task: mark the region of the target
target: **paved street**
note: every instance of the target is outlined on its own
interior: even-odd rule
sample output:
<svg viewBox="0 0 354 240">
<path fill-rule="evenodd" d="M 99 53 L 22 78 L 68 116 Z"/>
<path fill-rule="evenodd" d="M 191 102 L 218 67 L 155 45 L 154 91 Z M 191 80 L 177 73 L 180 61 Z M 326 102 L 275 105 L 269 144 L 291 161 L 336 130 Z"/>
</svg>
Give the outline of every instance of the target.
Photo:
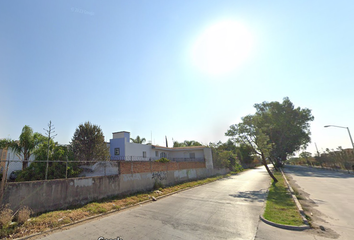
<svg viewBox="0 0 354 240">
<path fill-rule="evenodd" d="M 314 240 L 337 239 L 349 240 L 354 239 L 354 222 L 353 218 L 354 214 L 354 210 L 352 205 L 354 202 L 354 176 L 345 173 L 335 172 L 329 170 L 325 170 L 299 166 L 286 166 L 284 170 L 291 184 L 297 188 L 305 200 L 299 200 L 308 215 L 312 214 L 313 229 L 302 231 L 291 231 L 275 228 L 260 222 L 257 233 L 256 240 L 290 240 L 294 239 L 301 240 Z"/>
<path fill-rule="evenodd" d="M 312 209 L 314 217 L 314 224 L 317 226 L 323 226 L 327 232 L 333 232 L 333 237 L 337 236 L 341 239 L 354 239 L 354 209 L 353 205 L 354 201 L 354 176 L 350 174 L 327 170 L 296 166 L 288 166 L 285 170 L 288 175 L 292 178 L 301 191 L 305 192 L 304 196 L 311 200 L 310 208 Z"/>
<path fill-rule="evenodd" d="M 235 176 L 198 187 L 146 204 L 132 208 L 95 220 L 90 221 L 73 227 L 67 230 L 58 231 L 40 239 L 54 240 L 75 239 L 97 239 L 101 236 L 107 238 L 115 238 L 120 237 L 126 240 L 131 239 L 187 239 L 191 240 L 196 239 L 254 239 L 259 221 L 259 216 L 263 211 L 264 200 L 266 191 L 269 186 L 270 179 L 264 168 L 263 167 L 247 171 Z"/>
</svg>

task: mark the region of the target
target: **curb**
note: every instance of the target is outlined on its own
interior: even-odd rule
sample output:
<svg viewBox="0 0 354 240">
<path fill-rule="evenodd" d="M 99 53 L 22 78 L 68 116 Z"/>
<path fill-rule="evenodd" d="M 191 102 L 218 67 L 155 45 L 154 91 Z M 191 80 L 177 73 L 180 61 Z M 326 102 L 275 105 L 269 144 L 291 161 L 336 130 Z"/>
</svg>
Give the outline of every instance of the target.
<svg viewBox="0 0 354 240">
<path fill-rule="evenodd" d="M 305 225 L 309 226 L 309 228 L 310 228 L 308 220 L 307 221 L 306 216 L 302 207 L 295 194 L 286 177 L 282 169 L 280 169 L 283 177 L 287 185 L 293 199 L 297 207 L 300 214 Z"/>
<path fill-rule="evenodd" d="M 70 223 L 51 229 L 41 232 L 26 236 L 25 236 L 18 238 L 13 239 L 16 240 L 20 240 L 29 239 L 41 236 L 42 235 L 48 234 L 58 230 L 63 230 L 67 227 L 68 227 L 97 218 L 115 213 L 121 211 L 138 206 L 144 204 L 148 203 L 152 203 L 154 201 L 151 199 L 147 199 L 149 200 L 144 200 L 144 201 L 122 207 L 119 209 L 112 210 L 108 212 L 92 216 Z M 226 178 L 228 178 L 227 174 L 223 175 L 226 177 L 224 177 L 210 182 L 194 186 L 179 190 L 175 192 L 168 193 L 160 196 L 156 196 L 156 200 L 161 199 L 175 194 L 201 186 Z M 242 171 L 234 175 L 236 175 L 245 171 Z M 201 180 L 203 179 L 198 179 Z"/>
<path fill-rule="evenodd" d="M 293 199 L 297 207 L 303 221 L 304 225 L 298 226 L 294 226 L 276 223 L 273 222 L 266 219 L 261 215 L 259 216 L 261 220 L 265 223 L 269 225 L 283 229 L 289 230 L 300 231 L 306 230 L 311 228 L 309 224 L 305 214 L 301 205 L 297 198 L 284 173 L 282 169 L 280 167 L 280 170 L 285 181 L 287 185 L 288 189 L 289 193 L 290 192 Z"/>
<path fill-rule="evenodd" d="M 287 230 L 289 230 L 302 231 L 311 228 L 307 225 L 295 226 L 281 224 L 275 223 L 266 219 L 261 215 L 259 216 L 262 221 L 267 224 L 272 226 Z"/>
</svg>

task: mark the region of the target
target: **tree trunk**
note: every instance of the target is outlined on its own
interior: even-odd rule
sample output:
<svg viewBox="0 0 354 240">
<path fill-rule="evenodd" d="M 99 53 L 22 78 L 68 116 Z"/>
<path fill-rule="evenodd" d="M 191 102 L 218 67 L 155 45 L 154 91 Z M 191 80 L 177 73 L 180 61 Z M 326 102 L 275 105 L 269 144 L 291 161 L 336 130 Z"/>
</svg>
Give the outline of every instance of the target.
<svg viewBox="0 0 354 240">
<path fill-rule="evenodd" d="M 278 181 L 270 170 L 267 165 L 267 163 L 263 154 L 263 152 L 261 155 L 262 159 L 262 163 L 265 167 L 269 175 L 270 175 L 274 182 L 278 182 Z"/>
<path fill-rule="evenodd" d="M 272 159 L 273 158 L 269 158 L 269 159 L 276 171 L 280 171 L 279 170 L 275 163 Z"/>
</svg>

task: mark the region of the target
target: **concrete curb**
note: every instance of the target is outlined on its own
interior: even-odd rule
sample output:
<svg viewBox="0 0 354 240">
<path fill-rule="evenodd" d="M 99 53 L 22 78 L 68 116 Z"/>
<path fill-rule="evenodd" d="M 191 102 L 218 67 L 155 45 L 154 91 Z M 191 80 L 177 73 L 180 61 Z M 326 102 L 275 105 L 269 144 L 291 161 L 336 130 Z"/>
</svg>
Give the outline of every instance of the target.
<svg viewBox="0 0 354 240">
<path fill-rule="evenodd" d="M 300 213 L 304 224 L 310 227 L 309 224 L 308 219 L 307 221 L 306 216 L 301 205 L 296 196 L 285 175 L 282 169 L 280 169 L 283 177 L 287 185 L 293 199 L 299 211 L 299 213 Z"/>
<path fill-rule="evenodd" d="M 92 216 L 86 218 L 70 223 L 51 229 L 41 232 L 26 236 L 14 239 L 15 240 L 20 240 L 29 239 L 37 237 L 51 233 L 58 230 L 63 230 L 68 227 L 97 218 L 108 215 L 134 207 L 144 204 L 148 203 L 152 203 L 153 201 L 152 199 L 148 199 L 138 203 L 122 207 L 123 208 L 112 210 L 108 212 Z M 229 176 L 225 176 L 228 174 L 225 174 L 224 177 L 210 182 L 194 186 L 179 190 L 178 191 L 169 193 L 159 196 L 156 197 L 157 200 L 188 190 L 201 186 L 226 178 L 231 177 Z M 233 175 L 237 175 L 245 171 L 241 171 L 241 172 Z M 204 180 L 202 179 L 197 179 L 200 180 Z"/>
<path fill-rule="evenodd" d="M 301 231 L 311 228 L 309 224 L 305 214 L 300 203 L 297 198 L 284 173 L 282 169 L 280 169 L 280 170 L 285 181 L 287 185 L 289 191 L 295 203 L 302 218 L 304 225 L 298 226 L 285 225 L 283 224 L 275 223 L 266 219 L 261 215 L 260 214 L 260 219 L 265 223 L 272 226 L 288 230 Z"/>
<path fill-rule="evenodd" d="M 260 219 L 265 223 L 272 226 L 287 230 L 289 230 L 302 231 L 311 228 L 307 225 L 295 226 L 281 224 L 275 223 L 266 219 L 261 215 L 260 214 Z"/>
</svg>

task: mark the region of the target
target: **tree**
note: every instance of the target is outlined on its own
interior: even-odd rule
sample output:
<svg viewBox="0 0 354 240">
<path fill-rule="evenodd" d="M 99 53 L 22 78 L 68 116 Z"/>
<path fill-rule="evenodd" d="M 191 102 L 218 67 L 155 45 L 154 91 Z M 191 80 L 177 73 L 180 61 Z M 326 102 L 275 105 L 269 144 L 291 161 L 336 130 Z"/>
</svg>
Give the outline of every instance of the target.
<svg viewBox="0 0 354 240">
<path fill-rule="evenodd" d="M 202 146 L 202 144 L 197 141 L 191 140 L 192 141 L 185 140 L 184 142 L 180 142 L 176 141 L 173 142 L 173 147 L 185 147 L 198 146 Z"/>
<path fill-rule="evenodd" d="M 131 139 L 133 143 L 143 144 L 146 140 L 145 138 L 140 138 L 139 134 L 135 139 L 131 138 L 129 139 Z"/>
<path fill-rule="evenodd" d="M 4 139 L 0 141 L 0 147 L 3 148 L 11 148 L 20 159 L 22 159 L 22 170 L 26 169 L 28 166 L 28 161 L 38 145 L 45 139 L 43 135 L 39 133 L 33 133 L 33 132 L 32 128 L 27 125 L 26 124 L 23 128 L 18 140 Z"/>
<path fill-rule="evenodd" d="M 266 163 L 267 159 L 271 161 L 275 167 L 282 166 L 284 161 L 296 151 L 306 147 L 310 140 L 309 122 L 314 119 L 309 109 L 295 108 L 292 102 L 287 97 L 284 98 L 282 103 L 276 102 L 264 102 L 260 104 L 255 104 L 256 112 L 254 115 L 249 115 L 243 118 L 241 123 L 230 126 L 230 128 L 225 135 L 235 137 L 238 142 L 249 144 L 254 149 L 255 153 L 261 156 L 263 164 L 273 179 L 276 180 L 269 170 Z"/>
<path fill-rule="evenodd" d="M 308 160 L 311 158 L 312 154 L 309 152 L 304 152 L 306 151 L 302 152 L 299 154 L 299 158 L 304 159 L 305 159 L 305 160 L 308 165 L 312 165 L 310 161 Z"/>
<path fill-rule="evenodd" d="M 272 178 L 274 182 L 278 181 L 269 169 L 267 165 L 267 158 L 269 158 L 270 152 L 272 148 L 272 145 L 269 140 L 269 137 L 264 133 L 267 126 L 262 126 L 262 120 L 260 116 L 254 115 L 249 115 L 242 118 L 242 122 L 238 124 L 232 125 L 230 127 L 225 134 L 227 136 L 233 137 L 236 142 L 240 143 L 247 144 L 252 147 L 253 151 L 261 157 L 261 162 L 265 167 L 268 173 Z"/>
<path fill-rule="evenodd" d="M 55 179 L 69 177 L 77 177 L 81 173 L 82 169 L 79 168 L 79 163 L 73 162 L 74 158 L 74 155 L 70 147 L 61 145 L 51 139 L 49 142 L 49 162 L 47 179 Z M 31 163 L 29 167 L 24 170 L 20 172 L 15 181 L 25 181 L 44 180 L 46 171 L 46 161 L 47 157 L 48 143 L 48 138 L 37 147 L 33 154 L 35 155 L 36 159 Z"/>
<path fill-rule="evenodd" d="M 247 166 L 253 162 L 254 160 L 253 153 L 254 153 L 253 149 L 250 145 L 242 143 L 237 148 L 236 153 L 238 157 L 238 158 L 241 162 Z"/>
<path fill-rule="evenodd" d="M 96 125 L 94 125 L 89 122 L 85 122 L 84 124 L 80 124 L 76 130 L 72 139 L 71 145 L 75 156 L 78 160 L 86 162 L 87 165 L 89 161 L 102 161 L 106 160 L 109 156 L 109 150 L 104 140 L 104 136 L 102 131 L 100 127 Z"/>
<path fill-rule="evenodd" d="M 278 166 L 282 166 L 286 159 L 295 152 L 303 148 L 305 148 L 310 141 L 310 126 L 309 122 L 315 120 L 311 113 L 311 110 L 306 108 L 302 109 L 299 107 L 295 108 L 292 102 L 287 97 L 284 98 L 282 103 L 276 102 L 264 102 L 260 104 L 255 104 L 256 112 L 255 116 L 259 116 L 260 121 L 258 125 L 263 126 L 263 131 L 268 137 L 273 146 L 270 153 L 270 160 Z"/>
</svg>

